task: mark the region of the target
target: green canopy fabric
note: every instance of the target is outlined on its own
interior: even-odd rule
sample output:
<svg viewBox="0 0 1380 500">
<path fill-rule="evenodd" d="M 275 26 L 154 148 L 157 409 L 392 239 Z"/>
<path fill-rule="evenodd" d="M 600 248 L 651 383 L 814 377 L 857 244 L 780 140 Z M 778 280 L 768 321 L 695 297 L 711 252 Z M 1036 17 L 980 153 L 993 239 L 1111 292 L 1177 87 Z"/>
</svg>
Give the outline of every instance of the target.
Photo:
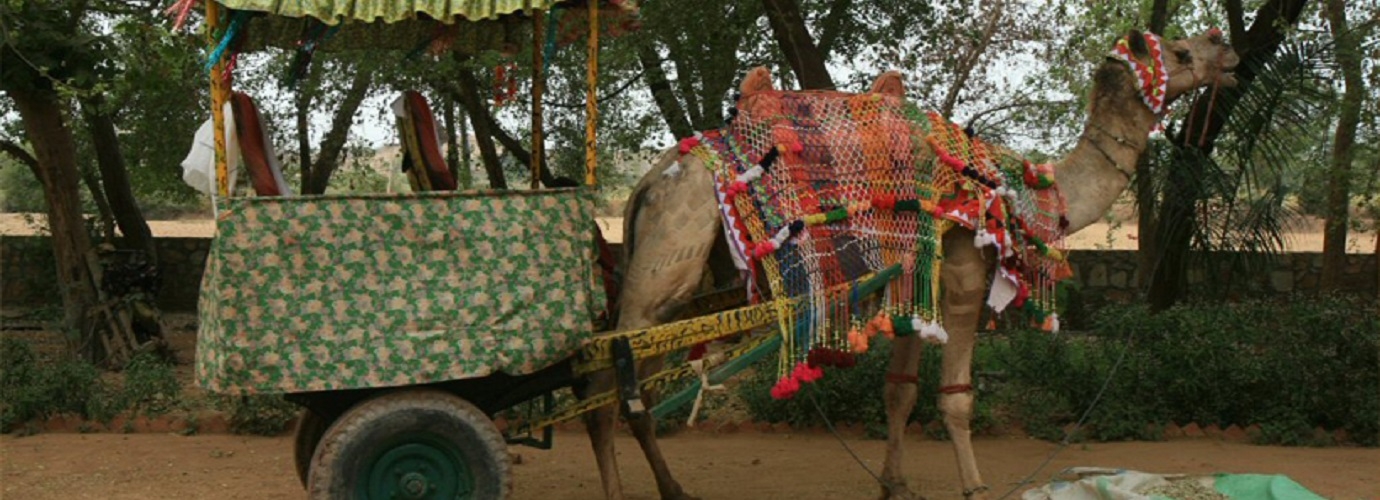
<svg viewBox="0 0 1380 500">
<path fill-rule="evenodd" d="M 562 28 L 567 28 L 567 21 L 581 21 L 589 0 L 214 0 L 229 11 L 255 14 L 236 49 L 245 52 L 254 52 L 273 47 L 291 50 L 299 46 L 304 34 L 315 26 L 329 26 L 334 32 L 317 50 L 323 52 L 343 52 L 359 50 L 381 50 L 414 51 L 437 38 L 445 38 L 450 51 L 473 54 L 487 50 L 508 51 L 531 42 L 530 15 L 539 10 L 564 9 L 571 12 L 562 17 Z M 601 22 L 605 36 L 615 36 L 630 29 L 627 23 L 637 18 L 638 8 L 636 0 L 595 0 L 600 2 Z M 582 26 L 573 26 L 574 31 L 584 31 Z"/>
<path fill-rule="evenodd" d="M 335 25 L 344 20 L 391 23 L 418 18 L 420 14 L 445 23 L 450 23 L 458 19 L 473 21 L 493 19 L 520 11 L 545 10 L 559 3 L 569 3 L 568 0 L 215 0 L 223 6 L 235 10 L 253 11 L 294 18 L 313 17 L 329 25 Z"/>
</svg>

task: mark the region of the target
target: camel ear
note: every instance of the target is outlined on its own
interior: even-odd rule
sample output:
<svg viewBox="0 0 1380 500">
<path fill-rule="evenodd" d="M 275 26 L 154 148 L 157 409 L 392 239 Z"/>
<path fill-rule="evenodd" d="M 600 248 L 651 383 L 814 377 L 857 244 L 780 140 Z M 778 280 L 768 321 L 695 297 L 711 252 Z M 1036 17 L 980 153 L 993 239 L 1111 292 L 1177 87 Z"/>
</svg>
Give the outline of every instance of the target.
<svg viewBox="0 0 1380 500">
<path fill-rule="evenodd" d="M 1149 48 L 1145 40 L 1144 34 L 1139 30 L 1132 29 L 1128 31 L 1127 40 L 1132 53 L 1139 57 L 1149 57 L 1150 53 Z"/>
<path fill-rule="evenodd" d="M 905 92 L 902 75 L 896 71 L 887 71 L 878 77 L 872 85 L 871 92 L 894 96 L 903 99 Z"/>
<path fill-rule="evenodd" d="M 747 97 L 760 92 L 774 90 L 771 80 L 771 74 L 763 65 L 750 70 L 744 79 L 741 85 L 740 90 L 742 97 Z"/>
</svg>

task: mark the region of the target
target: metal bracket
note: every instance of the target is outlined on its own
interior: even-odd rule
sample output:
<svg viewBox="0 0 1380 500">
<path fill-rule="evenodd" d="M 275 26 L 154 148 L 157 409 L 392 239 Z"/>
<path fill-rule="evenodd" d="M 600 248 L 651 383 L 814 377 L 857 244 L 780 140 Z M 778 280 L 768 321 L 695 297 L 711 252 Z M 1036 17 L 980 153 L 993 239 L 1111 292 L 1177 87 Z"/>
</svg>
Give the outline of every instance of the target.
<svg viewBox="0 0 1380 500">
<path fill-rule="evenodd" d="M 615 338 L 611 345 L 619 398 L 623 415 L 630 419 L 642 417 L 646 412 L 646 408 L 640 398 L 639 384 L 637 380 L 635 358 L 628 338 Z"/>
</svg>

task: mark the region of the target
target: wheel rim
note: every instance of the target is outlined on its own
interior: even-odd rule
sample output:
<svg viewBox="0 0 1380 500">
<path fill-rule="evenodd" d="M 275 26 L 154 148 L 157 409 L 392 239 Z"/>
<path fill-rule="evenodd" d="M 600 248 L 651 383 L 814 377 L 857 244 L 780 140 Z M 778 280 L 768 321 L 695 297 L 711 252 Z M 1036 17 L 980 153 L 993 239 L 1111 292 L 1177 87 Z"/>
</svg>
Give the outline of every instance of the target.
<svg viewBox="0 0 1380 500">
<path fill-rule="evenodd" d="M 467 499 L 472 497 L 475 484 L 473 473 L 466 464 L 458 447 L 453 443 L 431 434 L 418 433 L 402 436 L 394 446 L 388 448 L 370 463 L 364 475 L 366 479 L 358 488 L 361 498 L 406 500 L 423 499 Z"/>
</svg>

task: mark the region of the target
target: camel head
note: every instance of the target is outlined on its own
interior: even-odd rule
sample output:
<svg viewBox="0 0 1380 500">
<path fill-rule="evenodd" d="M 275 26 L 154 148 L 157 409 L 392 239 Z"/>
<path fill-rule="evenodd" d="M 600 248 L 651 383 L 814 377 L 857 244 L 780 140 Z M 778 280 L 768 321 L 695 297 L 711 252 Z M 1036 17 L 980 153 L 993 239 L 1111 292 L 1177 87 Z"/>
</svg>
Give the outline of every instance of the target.
<svg viewBox="0 0 1380 500">
<path fill-rule="evenodd" d="M 1231 72 L 1239 62 L 1239 58 L 1230 45 L 1226 43 L 1220 29 L 1212 28 L 1204 34 L 1188 38 L 1164 40 L 1155 35 L 1133 30 L 1117 42 L 1109 56 L 1129 62 L 1134 72 L 1140 72 L 1141 68 L 1150 69 L 1157 63 L 1162 64 L 1163 75 L 1167 75 L 1167 79 L 1162 88 L 1165 94 L 1164 100 L 1169 101 L 1180 95 L 1202 86 L 1218 85 L 1228 87 L 1234 86 L 1238 83 Z M 1152 73 L 1144 73 L 1140 78 L 1154 78 Z"/>
</svg>

